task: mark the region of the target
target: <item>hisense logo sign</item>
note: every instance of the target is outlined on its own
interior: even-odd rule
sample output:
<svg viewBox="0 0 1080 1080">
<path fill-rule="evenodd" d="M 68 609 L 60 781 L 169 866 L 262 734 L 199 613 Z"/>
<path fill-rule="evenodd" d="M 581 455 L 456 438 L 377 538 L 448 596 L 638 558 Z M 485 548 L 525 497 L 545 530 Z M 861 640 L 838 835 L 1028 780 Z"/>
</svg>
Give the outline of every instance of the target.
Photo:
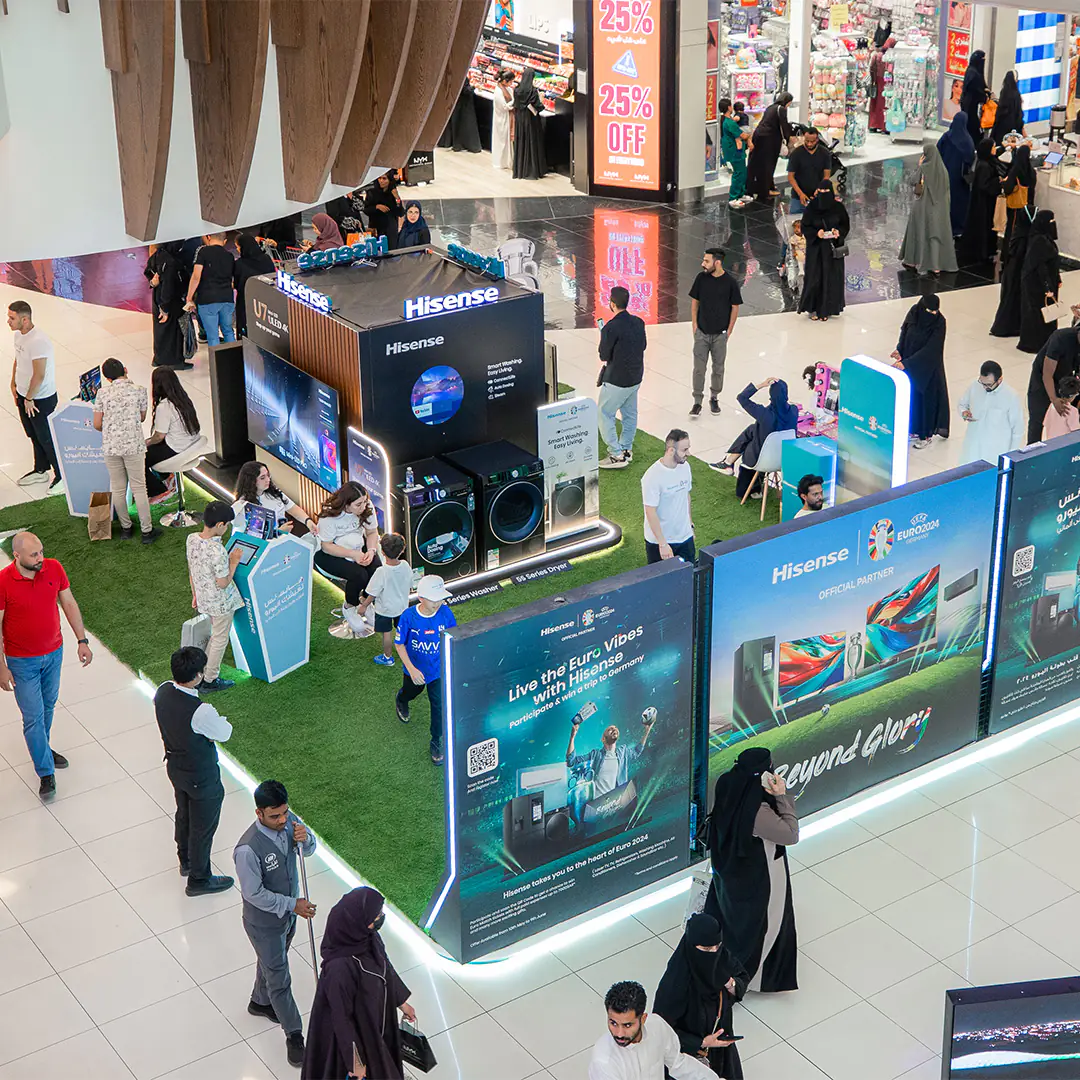
<svg viewBox="0 0 1080 1080">
<path fill-rule="evenodd" d="M 438 297 L 423 296 L 405 300 L 403 315 L 406 321 L 452 311 L 461 310 L 497 302 L 501 296 L 497 286 L 489 286 L 485 288 Z"/>
<path fill-rule="evenodd" d="M 331 297 L 312 289 L 279 268 L 276 272 L 276 286 L 279 291 L 324 314 L 328 314 L 332 306 Z"/>
</svg>

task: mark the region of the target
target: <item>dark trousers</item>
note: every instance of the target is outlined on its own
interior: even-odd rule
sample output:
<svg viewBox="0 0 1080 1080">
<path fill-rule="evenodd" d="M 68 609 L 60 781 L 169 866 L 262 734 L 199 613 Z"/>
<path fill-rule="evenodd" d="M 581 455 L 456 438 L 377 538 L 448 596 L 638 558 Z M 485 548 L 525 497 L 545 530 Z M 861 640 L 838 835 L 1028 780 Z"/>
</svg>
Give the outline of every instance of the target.
<svg viewBox="0 0 1080 1080">
<path fill-rule="evenodd" d="M 346 601 L 349 606 L 356 606 L 359 602 L 362 594 L 375 569 L 382 564 L 377 554 L 368 566 L 362 566 L 348 559 L 319 552 L 315 555 L 315 565 L 327 573 L 344 580 Z"/>
<path fill-rule="evenodd" d="M 1045 387 L 1040 384 L 1036 387 L 1029 386 L 1027 397 L 1029 415 L 1028 424 L 1027 441 L 1029 445 L 1042 440 L 1043 423 L 1051 402 L 1046 392 Z"/>
<path fill-rule="evenodd" d="M 674 556 L 692 564 L 696 563 L 696 551 L 694 538 L 692 537 L 682 542 L 670 545 Z M 645 540 L 647 559 L 648 564 L 661 562 L 660 546 Z"/>
<path fill-rule="evenodd" d="M 430 742 L 432 750 L 442 748 L 442 689 L 441 678 L 419 685 L 414 684 L 407 672 L 404 671 L 402 688 L 399 692 L 399 699 L 406 705 L 423 693 L 426 688 L 430 710 Z"/>
<path fill-rule="evenodd" d="M 180 865 L 188 868 L 189 883 L 203 882 L 212 875 L 210 859 L 213 838 L 218 825 L 224 792 L 220 779 L 205 785 L 195 785 L 170 775 L 176 801 L 175 828 L 174 832 Z"/>
<path fill-rule="evenodd" d="M 167 485 L 160 475 L 153 470 L 153 466 L 159 462 L 175 456 L 176 452 L 164 441 L 146 446 L 145 473 L 146 483 L 148 496 L 152 498 L 162 494 L 167 490 Z"/>
<path fill-rule="evenodd" d="M 34 451 L 34 471 L 39 473 L 52 469 L 55 481 L 61 478 L 60 470 L 47 418 L 57 407 L 58 398 L 55 393 L 45 398 L 39 398 L 34 401 L 37 410 L 34 416 L 28 416 L 25 407 L 26 398 L 17 394 L 17 406 L 20 419 L 25 433 L 32 443 Z"/>
</svg>

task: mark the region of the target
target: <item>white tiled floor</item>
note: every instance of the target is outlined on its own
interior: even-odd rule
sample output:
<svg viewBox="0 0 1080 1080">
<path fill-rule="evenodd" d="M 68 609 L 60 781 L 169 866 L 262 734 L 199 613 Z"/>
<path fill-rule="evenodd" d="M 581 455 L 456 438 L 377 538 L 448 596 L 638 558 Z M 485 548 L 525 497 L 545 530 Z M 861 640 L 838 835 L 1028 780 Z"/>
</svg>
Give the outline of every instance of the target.
<svg viewBox="0 0 1080 1080">
<path fill-rule="evenodd" d="M 53 804 L 40 806 L 13 699 L 0 694 L 0 1080 L 50 1080 L 75 1073 L 97 1080 L 168 1077 L 178 1080 L 271 1080 L 298 1075 L 286 1064 L 280 1031 L 245 1013 L 253 967 L 234 892 L 189 900 L 176 873 L 168 812 L 171 804 L 149 701 L 128 671 L 99 646 L 91 668 L 66 665 L 53 741 L 72 759 Z M 1073 721 L 806 840 L 791 851 L 801 945 L 799 993 L 750 997 L 737 1013 L 747 1080 L 930 1080 L 937 1075 L 943 990 L 972 982 L 1006 981 L 1074 974 L 1080 959 L 1075 930 L 1080 911 L 1080 871 L 1070 856 L 1080 840 L 1080 722 Z M 441 1062 L 432 1076 L 470 1080 L 585 1080 L 589 1045 L 604 1032 L 602 992 L 615 978 L 639 978 L 652 993 L 680 924 L 685 899 L 680 893 L 570 945 L 556 943 L 517 964 L 472 970 L 444 964 L 392 921 L 387 942 Z M 722 415 L 692 425 L 697 454 L 719 453 L 744 423 L 733 395 L 747 380 L 782 374 L 798 389 L 801 367 L 858 350 L 887 356 L 908 302 L 852 306 L 841 320 L 813 327 L 791 314 L 742 321 L 732 343 Z M 31 295 L 40 325 L 57 340 L 61 394 L 73 391 L 78 373 L 108 355 L 119 355 L 144 384 L 148 376 L 150 333 L 147 318 Z M 986 357 L 997 357 L 1021 393 L 1031 359 L 984 333 L 992 289 L 943 295 L 950 326 L 947 360 L 954 396 Z M 686 423 L 690 363 L 687 326 L 651 327 L 641 426 L 656 435 Z M 26 502 L 34 495 L 13 482 L 27 467 L 25 442 L 9 403 L 0 398 L 0 503 Z M 586 330 L 550 334 L 560 346 L 561 377 L 585 390 L 595 383 L 595 335 Z M 252 814 L 248 794 L 225 774 L 227 792 L 214 855 L 219 869 L 228 869 L 230 848 Z M 304 937 L 293 948 L 293 981 L 302 1012 L 308 1011 L 315 988 Z M 912 456 L 916 475 L 946 467 L 959 457 L 958 438 Z M 310 889 L 325 911 L 346 885 L 316 861 Z M 208 422 L 205 366 L 183 377 Z M 9 355 L 10 341 L 0 334 L 0 354 Z M 20 294 L 0 287 L 4 302 Z"/>
</svg>

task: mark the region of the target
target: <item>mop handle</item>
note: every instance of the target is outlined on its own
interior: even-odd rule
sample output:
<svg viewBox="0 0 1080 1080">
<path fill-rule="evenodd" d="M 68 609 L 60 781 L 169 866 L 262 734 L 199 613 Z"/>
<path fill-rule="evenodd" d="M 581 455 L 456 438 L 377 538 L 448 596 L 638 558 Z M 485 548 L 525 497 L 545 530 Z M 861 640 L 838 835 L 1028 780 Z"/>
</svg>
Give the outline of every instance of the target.
<svg viewBox="0 0 1080 1080">
<path fill-rule="evenodd" d="M 302 846 L 298 844 L 296 848 L 298 854 L 303 896 L 305 900 L 310 900 L 307 880 L 305 858 Z M 313 920 L 308 917 L 307 922 L 313 969 L 317 980 L 319 971 L 318 966 L 313 925 Z"/>
</svg>

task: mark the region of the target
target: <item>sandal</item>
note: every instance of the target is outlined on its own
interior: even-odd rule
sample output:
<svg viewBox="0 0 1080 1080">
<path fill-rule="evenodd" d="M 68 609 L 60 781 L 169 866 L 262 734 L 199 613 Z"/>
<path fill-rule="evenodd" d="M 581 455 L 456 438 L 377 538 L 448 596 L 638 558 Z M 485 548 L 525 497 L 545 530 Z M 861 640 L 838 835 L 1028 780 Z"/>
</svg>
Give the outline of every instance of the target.
<svg viewBox="0 0 1080 1080">
<path fill-rule="evenodd" d="M 820 321 L 818 316 L 815 314 L 811 314 L 810 319 L 811 317 L 811 321 Z"/>
</svg>

